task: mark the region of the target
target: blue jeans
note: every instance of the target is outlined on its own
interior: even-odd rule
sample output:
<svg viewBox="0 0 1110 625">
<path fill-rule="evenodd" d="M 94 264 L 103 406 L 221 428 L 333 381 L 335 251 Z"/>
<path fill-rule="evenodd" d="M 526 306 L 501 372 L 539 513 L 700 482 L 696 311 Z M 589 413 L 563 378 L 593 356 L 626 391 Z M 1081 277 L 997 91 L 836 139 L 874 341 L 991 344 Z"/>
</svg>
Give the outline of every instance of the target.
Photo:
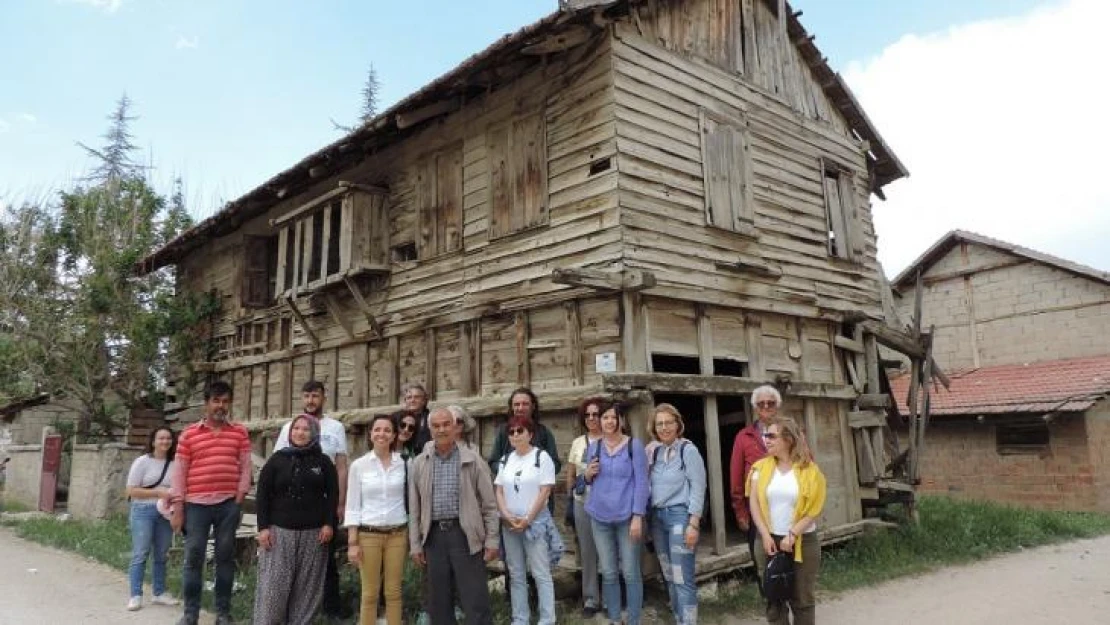
<svg viewBox="0 0 1110 625">
<path fill-rule="evenodd" d="M 554 590 L 547 544 L 544 539 L 529 540 L 523 532 L 511 532 L 503 527 L 502 534 L 505 550 L 505 559 L 509 572 L 511 588 L 512 625 L 530 625 L 530 611 L 527 575 L 530 571 L 537 587 L 539 616 L 538 625 L 555 625 Z"/>
<path fill-rule="evenodd" d="M 183 577 L 184 613 L 187 621 L 195 622 L 199 617 L 205 560 L 205 553 L 209 532 L 213 529 L 214 539 L 215 578 L 214 601 L 218 614 L 230 614 L 232 588 L 235 571 L 235 535 L 240 522 L 240 505 L 232 498 L 213 505 L 186 503 L 184 525 L 186 530 Z"/>
<path fill-rule="evenodd" d="M 592 519 L 591 528 L 597 550 L 602 582 L 602 591 L 608 618 L 612 622 L 621 622 L 621 593 L 619 575 L 624 579 L 627 597 L 627 625 L 640 625 L 643 591 L 641 568 L 641 542 L 632 540 L 629 534 L 631 519 L 620 522 L 610 523 Z M 618 573 L 618 560 L 621 568 Z"/>
<path fill-rule="evenodd" d="M 169 523 L 157 510 L 155 504 L 131 502 L 129 522 L 132 541 L 132 556 L 129 568 L 130 596 L 137 597 L 143 595 L 143 579 L 148 556 L 152 556 L 152 589 L 155 596 L 165 593 L 167 554 L 171 544 L 173 531 Z"/>
<path fill-rule="evenodd" d="M 669 592 L 670 603 L 677 625 L 693 625 L 697 623 L 697 587 L 695 575 L 695 550 L 687 548 L 685 544 L 685 534 L 689 518 L 687 506 L 679 505 L 663 508 L 653 508 L 652 517 L 652 531 L 656 554 Z"/>
</svg>

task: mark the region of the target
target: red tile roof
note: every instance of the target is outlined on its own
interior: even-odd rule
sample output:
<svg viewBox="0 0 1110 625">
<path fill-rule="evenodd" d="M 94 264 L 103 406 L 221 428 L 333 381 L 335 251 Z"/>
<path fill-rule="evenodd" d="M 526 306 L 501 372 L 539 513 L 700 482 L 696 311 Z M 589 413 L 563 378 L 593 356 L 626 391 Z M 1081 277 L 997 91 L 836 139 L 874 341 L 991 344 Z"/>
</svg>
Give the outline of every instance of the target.
<svg viewBox="0 0 1110 625">
<path fill-rule="evenodd" d="M 984 414 L 1069 412 L 1084 411 L 1100 399 L 1110 395 L 1110 356 L 1103 356 L 1011 365 L 1002 365 L 959 371 L 950 374 L 951 387 L 948 391 L 936 384 L 930 392 L 931 416 L 979 415 Z M 910 375 L 905 374 L 891 379 L 892 392 L 902 415 L 908 414 L 907 394 Z"/>
</svg>

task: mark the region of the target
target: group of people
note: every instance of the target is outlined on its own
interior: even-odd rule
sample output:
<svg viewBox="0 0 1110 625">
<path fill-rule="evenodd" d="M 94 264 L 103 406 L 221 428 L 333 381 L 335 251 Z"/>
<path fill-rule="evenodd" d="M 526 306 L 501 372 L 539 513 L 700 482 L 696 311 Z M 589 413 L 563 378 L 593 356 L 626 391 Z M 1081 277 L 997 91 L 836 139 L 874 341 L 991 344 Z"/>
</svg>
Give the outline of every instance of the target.
<svg viewBox="0 0 1110 625">
<path fill-rule="evenodd" d="M 686 438 L 682 414 L 671 404 L 656 405 L 643 441 L 632 434 L 625 405 L 602 398 L 584 399 L 578 411 L 582 434 L 571 443 L 564 472 L 553 432 L 540 422 L 539 399 L 529 388 L 519 388 L 509 396 L 507 421 L 498 429 L 491 453 L 484 459 L 472 438 L 477 423 L 458 405 L 427 410 L 427 393 L 416 383 L 403 387 L 403 411 L 374 417 L 367 427 L 368 452 L 349 464 L 344 425 L 325 414 L 325 386 L 312 380 L 301 389 L 304 412 L 285 424 L 258 480 L 256 498 L 259 555 L 254 624 L 310 624 L 318 611 L 335 616 L 340 605 L 335 557 L 342 535 L 346 536 L 346 561 L 360 570 L 360 624 L 376 624 L 382 604 L 388 625 L 402 624 L 402 579 L 407 557 L 424 572 L 421 610 L 432 625 L 454 624 L 460 610 L 468 624 L 492 623 L 485 564 L 499 558 L 506 564 L 513 625 L 531 624 L 530 575 L 540 625 L 556 624 L 552 570 L 563 553 L 563 540 L 554 518 L 554 489 L 561 474 L 568 494 L 567 523 L 574 528 L 582 574 L 583 616 L 601 613 L 612 623 L 640 624 L 643 599 L 640 550 L 651 541 L 667 587 L 675 623 L 696 624 L 698 611 L 695 558 L 705 504 L 706 466 L 698 447 Z M 218 380 L 205 389 L 204 419 L 185 428 L 177 439 L 168 427 L 153 431 L 146 454 L 135 461 L 128 478 L 133 543 L 128 610 L 141 608 L 143 572 L 148 556 L 153 558 L 153 603 L 177 604 L 165 591 L 166 552 L 174 532 L 185 532 L 184 613 L 178 625 L 195 625 L 199 614 L 205 549 L 210 531 L 214 536 L 216 624 L 230 623 L 230 602 L 240 505 L 250 486 L 250 440 L 244 427 L 227 419 L 233 390 Z M 732 504 L 758 563 L 779 551 L 794 552 L 797 581 L 793 599 L 767 603 L 769 623 L 812 623 L 820 545 L 815 531 L 825 494 L 824 480 L 795 421 L 776 416 L 782 399 L 772 386 L 756 389 L 751 400 L 759 418 L 737 436 L 730 465 Z"/>
</svg>

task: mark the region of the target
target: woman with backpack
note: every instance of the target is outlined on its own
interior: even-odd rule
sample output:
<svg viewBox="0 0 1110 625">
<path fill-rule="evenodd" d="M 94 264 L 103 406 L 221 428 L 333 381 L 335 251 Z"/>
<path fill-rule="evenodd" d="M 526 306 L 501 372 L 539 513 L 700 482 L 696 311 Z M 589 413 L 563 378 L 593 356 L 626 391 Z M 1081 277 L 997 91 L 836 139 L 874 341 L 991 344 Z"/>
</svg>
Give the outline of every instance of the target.
<svg viewBox="0 0 1110 625">
<path fill-rule="evenodd" d="M 624 404 L 615 404 L 604 411 L 601 417 L 601 438 L 587 449 L 588 463 L 585 474 L 591 490 L 585 509 L 589 515 L 601 571 L 604 603 L 609 623 L 621 623 L 621 592 L 619 574 L 624 579 L 627 597 L 627 625 L 639 625 L 643 599 L 643 589 L 640 563 L 642 543 L 645 537 L 646 521 L 645 516 L 649 494 L 648 463 L 642 442 L 623 433 L 622 429 L 627 418 Z"/>
<path fill-rule="evenodd" d="M 408 555 L 408 519 L 406 499 L 407 467 L 397 446 L 398 421 L 387 415 L 376 415 L 369 425 L 370 451 L 352 463 L 349 469 L 348 490 L 343 524 L 348 530 L 348 561 L 359 569 L 361 585 L 360 625 L 376 625 L 379 605 L 379 591 L 384 585 L 385 615 L 388 625 L 402 625 L 402 584 L 405 561 Z"/>
<path fill-rule="evenodd" d="M 142 604 L 143 578 L 148 557 L 152 558 L 152 603 L 171 606 L 178 605 L 179 601 L 166 593 L 166 570 L 167 556 L 172 540 L 173 531 L 169 522 L 158 509 L 158 502 L 169 498 L 176 440 L 174 433 L 169 427 L 161 426 L 151 432 L 145 454 L 135 459 L 131 466 L 126 483 L 130 504 L 129 522 L 132 540 L 132 556 L 129 568 L 130 597 L 127 606 L 128 611 L 140 610 Z"/>
<path fill-rule="evenodd" d="M 696 625 L 698 611 L 695 560 L 707 485 L 705 464 L 696 446 L 682 437 L 684 430 L 684 422 L 681 414 L 673 405 L 664 403 L 656 406 L 653 418 L 648 424 L 648 432 L 657 443 L 651 451 L 650 487 L 651 497 L 651 530 L 656 552 L 669 594 L 671 608 L 677 625 Z"/>
<path fill-rule="evenodd" d="M 532 444 L 537 425 L 528 417 L 515 416 L 509 419 L 506 432 L 513 449 L 499 462 L 500 470 L 494 481 L 497 502 L 502 522 L 501 531 L 511 586 L 512 625 L 529 625 L 531 621 L 527 577 L 529 571 L 536 583 L 538 599 L 539 625 L 552 625 L 556 623 L 553 579 L 551 575 L 553 538 L 561 553 L 561 542 L 557 538 L 557 530 L 547 504 L 556 480 L 556 469 L 552 459 L 548 453 Z"/>
<path fill-rule="evenodd" d="M 773 625 L 790 625 L 789 613 L 793 613 L 793 625 L 811 625 L 815 623 L 816 583 L 821 556 L 821 545 L 817 530 L 817 520 L 822 511 L 826 496 L 826 480 L 810 453 L 800 428 L 795 420 L 787 417 L 774 417 L 767 421 L 763 436 L 769 455 L 756 462 L 749 475 L 747 490 L 753 522 L 758 531 L 754 556 L 760 570 L 767 571 L 768 561 L 781 553 L 773 569 L 764 576 L 764 589 L 767 597 L 766 618 Z M 790 575 L 781 575 L 778 564 L 793 570 L 793 583 L 782 584 L 779 580 L 790 580 Z"/>
</svg>

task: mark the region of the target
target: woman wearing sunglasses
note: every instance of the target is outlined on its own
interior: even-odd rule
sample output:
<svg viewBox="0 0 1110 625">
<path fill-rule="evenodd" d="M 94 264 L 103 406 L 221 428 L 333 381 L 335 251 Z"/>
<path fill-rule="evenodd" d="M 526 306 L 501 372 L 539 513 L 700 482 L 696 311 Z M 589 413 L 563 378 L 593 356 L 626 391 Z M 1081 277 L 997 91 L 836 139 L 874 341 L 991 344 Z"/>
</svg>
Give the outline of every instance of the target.
<svg viewBox="0 0 1110 625">
<path fill-rule="evenodd" d="M 397 448 L 397 422 L 387 415 L 376 415 L 370 425 L 369 435 L 371 450 L 350 465 L 344 524 L 348 529 L 348 561 L 360 570 L 361 594 L 360 625 L 374 625 L 378 621 L 379 593 L 384 581 L 385 619 L 388 625 L 402 625 L 402 582 L 404 566 L 408 551 L 407 515 L 405 493 L 407 478 L 406 464 Z M 415 432 L 415 416 L 407 415 L 414 422 L 410 432 Z"/>
<path fill-rule="evenodd" d="M 640 565 L 642 541 L 645 537 L 646 522 L 645 517 L 649 492 L 648 465 L 643 443 L 622 433 L 627 409 L 620 403 L 606 409 L 601 416 L 602 438 L 587 449 L 589 460 L 585 475 L 592 488 L 585 507 L 591 518 L 591 527 L 598 553 L 607 618 L 610 623 L 621 623 L 621 593 L 619 575 L 624 579 L 627 598 L 627 625 L 639 625 L 643 598 L 642 575 Z"/>
<path fill-rule="evenodd" d="M 536 583 L 538 597 L 539 625 L 554 625 L 556 621 L 554 603 L 554 589 L 551 571 L 550 539 L 556 530 L 547 502 L 556 480 L 556 472 L 554 462 L 548 453 L 532 444 L 536 426 L 530 418 L 515 416 L 509 419 L 506 430 L 512 449 L 500 462 L 500 470 L 495 480 L 496 496 L 502 522 L 502 536 L 511 586 L 512 625 L 529 625 L 531 621 L 527 577 L 529 571 Z"/>
<path fill-rule="evenodd" d="M 419 454 L 422 450 L 415 449 L 415 435 L 419 426 L 417 416 L 413 413 L 407 410 L 403 410 L 393 414 L 392 419 L 397 426 L 397 451 L 401 454 L 402 458 L 406 461 Z"/>
<path fill-rule="evenodd" d="M 582 614 L 586 618 L 593 618 L 602 605 L 599 591 L 598 560 L 589 517 L 584 508 L 589 494 L 589 488 L 584 481 L 588 462 L 586 451 L 591 444 L 595 444 L 602 437 L 600 416 L 610 404 L 602 398 L 590 398 L 583 401 L 579 408 L 579 425 L 584 433 L 573 441 L 569 450 L 566 475 L 567 492 L 572 493 L 572 499 L 574 526 L 579 548 L 578 555 L 579 564 L 582 570 L 582 596 L 584 603 Z"/>
<path fill-rule="evenodd" d="M 755 417 L 752 423 L 743 428 L 735 437 L 730 460 L 729 475 L 730 498 L 738 526 L 745 534 L 750 553 L 755 554 L 755 540 L 758 534 L 751 522 L 751 515 L 746 494 L 745 481 L 755 463 L 767 455 L 767 449 L 762 436 L 770 419 L 776 416 L 782 403 L 781 395 L 773 386 L 764 385 L 755 389 L 751 396 L 751 403 Z"/>
<path fill-rule="evenodd" d="M 773 625 L 789 625 L 792 612 L 794 625 L 813 625 L 815 621 L 815 589 L 821 554 L 821 546 L 817 531 L 817 520 L 821 513 L 826 497 L 826 480 L 810 453 L 796 420 L 785 417 L 776 417 L 769 420 L 762 435 L 769 454 L 753 466 L 749 480 L 748 493 L 753 523 L 758 533 L 754 555 L 758 570 L 764 570 L 768 559 L 780 551 L 793 554 L 794 581 L 791 599 L 784 601 L 766 601 L 766 619 Z"/>
</svg>

